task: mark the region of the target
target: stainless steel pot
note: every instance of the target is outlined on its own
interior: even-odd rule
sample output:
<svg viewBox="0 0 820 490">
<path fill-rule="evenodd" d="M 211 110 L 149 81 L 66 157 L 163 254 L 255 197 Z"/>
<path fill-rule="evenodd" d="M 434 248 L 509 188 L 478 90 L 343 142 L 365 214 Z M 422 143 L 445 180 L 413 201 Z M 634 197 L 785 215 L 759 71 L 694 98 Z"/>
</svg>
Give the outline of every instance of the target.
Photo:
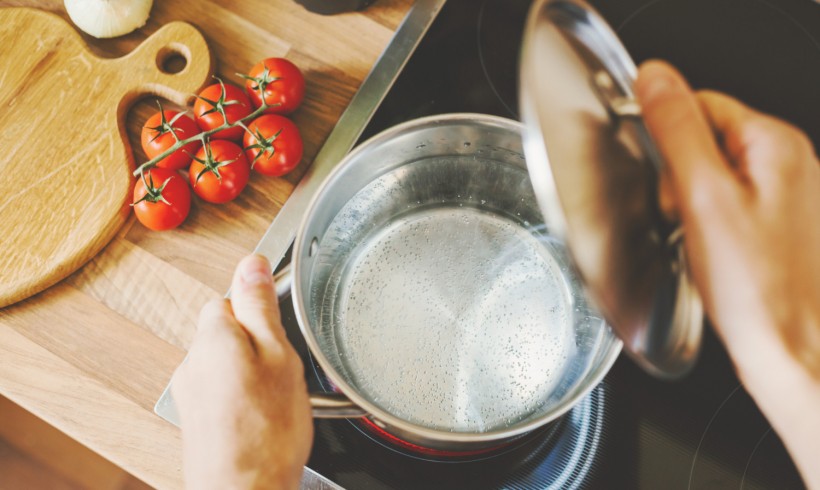
<svg viewBox="0 0 820 490">
<path fill-rule="evenodd" d="M 520 123 L 480 114 L 453 114 L 409 121 L 375 136 L 348 155 L 322 185 L 303 220 L 293 248 L 292 297 L 297 318 L 309 348 L 338 393 L 313 396 L 315 416 L 367 416 L 381 428 L 409 442 L 436 449 L 469 450 L 497 445 L 544 425 L 562 415 L 599 383 L 618 355 L 622 344 L 584 298 L 562 245 L 549 234 L 534 197 L 523 155 Z"/>
</svg>

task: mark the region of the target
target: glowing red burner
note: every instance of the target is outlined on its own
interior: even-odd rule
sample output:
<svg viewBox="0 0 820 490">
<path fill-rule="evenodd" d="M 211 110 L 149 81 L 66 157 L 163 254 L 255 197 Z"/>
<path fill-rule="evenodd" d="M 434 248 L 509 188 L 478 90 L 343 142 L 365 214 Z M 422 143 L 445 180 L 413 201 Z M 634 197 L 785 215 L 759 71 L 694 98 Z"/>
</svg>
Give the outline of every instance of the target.
<svg viewBox="0 0 820 490">
<path fill-rule="evenodd" d="M 496 446 L 474 450 L 464 451 L 449 451 L 431 448 L 411 443 L 385 431 L 368 418 L 358 419 L 366 429 L 374 433 L 380 438 L 413 454 L 423 455 L 446 459 L 457 459 L 461 458 L 488 454 L 497 451 L 510 445 L 513 441 Z"/>
</svg>

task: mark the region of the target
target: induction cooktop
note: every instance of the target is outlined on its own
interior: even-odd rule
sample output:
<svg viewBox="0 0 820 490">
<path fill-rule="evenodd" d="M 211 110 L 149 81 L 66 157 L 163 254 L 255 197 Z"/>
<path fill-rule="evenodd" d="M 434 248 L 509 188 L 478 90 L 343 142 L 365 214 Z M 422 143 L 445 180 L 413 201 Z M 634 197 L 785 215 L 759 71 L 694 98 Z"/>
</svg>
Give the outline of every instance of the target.
<svg viewBox="0 0 820 490">
<path fill-rule="evenodd" d="M 562 419 L 503 448 L 485 453 L 455 457 L 422 452 L 376 432 L 361 422 L 345 420 L 316 420 L 314 445 L 306 474 L 318 473 L 325 478 L 305 479 L 304 488 L 397 489 L 497 489 L 618 489 L 805 488 L 780 440 L 738 380 L 723 348 L 708 325 L 699 362 L 686 378 L 673 382 L 655 380 L 622 355 L 602 383 Z M 817 149 L 820 136 L 820 4 L 809 0 L 593 0 L 589 1 L 613 27 L 636 62 L 660 57 L 678 66 L 696 88 L 723 90 L 758 108 L 793 122 L 807 131 Z M 391 87 L 379 104 L 379 96 L 362 95 L 376 110 L 360 134 L 359 142 L 393 125 L 422 116 L 455 112 L 478 112 L 518 119 L 517 67 L 522 31 L 530 0 L 447 0 L 394 83 L 382 82 L 385 88 Z M 303 341 L 288 297 L 282 305 L 283 324 L 305 365 L 309 387 L 315 391 L 330 388 Z M 257 249 L 276 262 L 287 244 L 272 246 L 271 240 L 292 235 L 296 212 L 293 218 L 277 218 Z M 371 112 L 365 110 L 357 120 L 365 124 Z M 314 190 L 317 182 L 303 182 L 300 187 Z M 316 163 L 326 166 L 321 151 Z M 400 68 L 404 58 L 392 65 Z"/>
<path fill-rule="evenodd" d="M 715 488 L 804 488 L 800 478 L 776 434 L 741 385 L 722 346 L 708 327 L 700 360 L 691 374 L 678 382 L 658 381 L 643 372 L 623 355 L 600 386 L 555 425 L 508 450 L 467 460 L 444 460 L 409 451 L 347 420 L 317 421 L 314 448 L 308 466 L 345 488 L 637 488 L 692 489 Z M 660 57 L 678 66 L 696 88 L 723 90 L 758 108 L 786 119 L 807 130 L 816 146 L 820 140 L 820 5 L 806 0 L 592 0 L 592 4 L 613 27 L 636 62 Z M 417 117 L 454 112 L 480 112 L 518 119 L 517 62 L 524 23 L 530 0 L 448 0 L 364 131 L 360 141 L 388 127 Z M 314 389 L 322 388 L 322 375 L 305 348 L 290 309 L 283 311 L 294 344 L 298 344 Z"/>
</svg>

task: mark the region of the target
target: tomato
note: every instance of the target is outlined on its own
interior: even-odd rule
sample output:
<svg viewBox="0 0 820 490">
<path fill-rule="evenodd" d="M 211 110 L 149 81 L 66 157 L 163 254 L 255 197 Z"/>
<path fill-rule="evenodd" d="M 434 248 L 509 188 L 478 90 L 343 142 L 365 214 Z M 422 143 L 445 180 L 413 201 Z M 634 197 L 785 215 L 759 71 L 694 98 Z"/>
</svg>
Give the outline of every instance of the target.
<svg viewBox="0 0 820 490">
<path fill-rule="evenodd" d="M 154 167 L 144 173 L 142 178 L 138 179 L 133 192 L 133 207 L 138 220 L 149 229 L 160 231 L 176 228 L 185 220 L 190 210 L 191 196 L 190 188 L 181 175 L 175 171 L 167 168 Z"/>
<path fill-rule="evenodd" d="M 248 128 L 253 134 L 246 132 L 243 138 L 247 158 L 251 163 L 251 168 L 264 175 L 273 176 L 282 176 L 293 170 L 301 160 L 303 152 L 303 143 L 298 129 L 295 124 L 283 116 L 271 114 L 266 114 L 255 119 Z"/>
<path fill-rule="evenodd" d="M 198 94 L 194 107 L 196 121 L 200 128 L 205 131 L 217 128 L 223 124 L 224 120 L 219 108 L 223 108 L 230 124 L 252 113 L 252 106 L 246 94 L 238 87 L 229 84 L 225 85 L 221 82 L 207 87 Z M 210 136 L 211 139 L 225 139 L 241 141 L 244 130 L 241 126 L 236 126 L 218 132 Z"/>
<path fill-rule="evenodd" d="M 200 198 L 213 203 L 222 203 L 227 202 L 237 197 L 247 184 L 249 178 L 250 170 L 247 160 L 241 148 L 232 142 L 224 140 L 214 140 L 204 145 L 195 156 L 189 170 L 189 180 L 194 191 Z"/>
<path fill-rule="evenodd" d="M 194 121 L 184 113 L 168 110 L 164 111 L 161 110 L 148 119 L 143 126 L 141 136 L 141 145 L 149 159 L 152 159 L 171 147 L 177 142 L 177 137 L 180 141 L 196 135 L 201 131 Z M 180 169 L 189 165 L 191 161 L 191 155 L 195 154 L 202 145 L 199 141 L 189 143 L 156 163 L 158 167 L 173 169 Z"/>
<path fill-rule="evenodd" d="M 287 114 L 295 110 L 301 103 L 304 97 L 305 87 L 305 80 L 300 70 L 291 62 L 283 58 L 267 58 L 251 68 L 248 75 L 242 77 L 246 79 L 245 87 L 256 109 L 262 105 L 262 93 L 264 92 L 265 102 L 270 106 L 264 113 L 277 114 Z"/>
</svg>

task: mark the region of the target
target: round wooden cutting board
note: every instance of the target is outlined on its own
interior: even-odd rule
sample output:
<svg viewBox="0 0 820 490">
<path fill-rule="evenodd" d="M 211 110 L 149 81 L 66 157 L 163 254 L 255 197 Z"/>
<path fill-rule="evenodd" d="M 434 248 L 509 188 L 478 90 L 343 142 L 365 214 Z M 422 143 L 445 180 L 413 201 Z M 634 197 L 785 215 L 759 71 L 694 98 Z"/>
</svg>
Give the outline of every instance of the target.
<svg viewBox="0 0 820 490">
<path fill-rule="evenodd" d="M 0 308 L 47 288 L 79 268 L 109 242 L 129 215 L 134 161 L 123 122 L 130 105 L 142 95 L 153 94 L 182 105 L 207 82 L 212 72 L 212 58 L 203 35 L 188 23 L 171 22 L 159 30 L 128 55 L 117 59 L 101 59 L 91 54 L 74 28 L 54 14 L 26 8 L 0 8 Z M 183 71 L 173 74 L 162 71 L 163 61 L 175 53 L 187 59 Z"/>
</svg>

